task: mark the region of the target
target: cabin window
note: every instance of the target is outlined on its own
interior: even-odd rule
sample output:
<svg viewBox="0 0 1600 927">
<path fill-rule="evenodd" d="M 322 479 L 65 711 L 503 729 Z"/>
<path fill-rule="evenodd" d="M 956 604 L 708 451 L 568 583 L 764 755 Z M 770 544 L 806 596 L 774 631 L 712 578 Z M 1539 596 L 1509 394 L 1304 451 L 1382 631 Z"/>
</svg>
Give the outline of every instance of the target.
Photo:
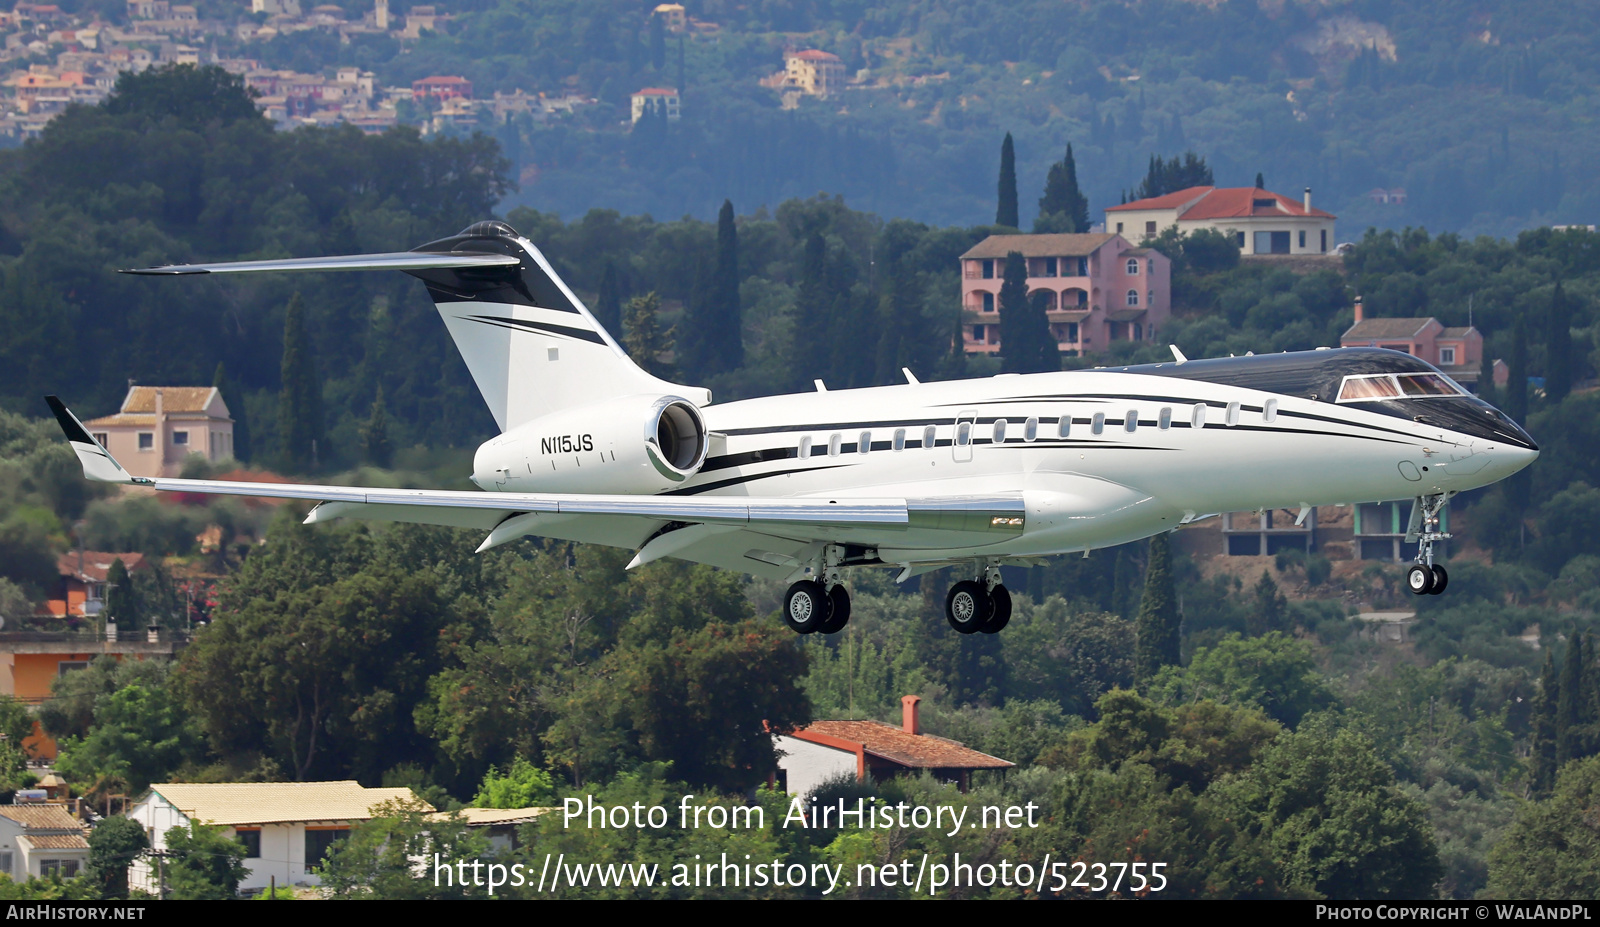
<svg viewBox="0 0 1600 927">
<path fill-rule="evenodd" d="M 1275 421 L 1278 410 L 1278 399 L 1269 399 L 1264 403 L 1262 418 L 1263 422 L 1270 423 Z"/>
<path fill-rule="evenodd" d="M 1128 276 L 1135 276 L 1139 275 L 1139 263 L 1137 258 L 1129 258 L 1126 263 L 1126 271 Z"/>
<path fill-rule="evenodd" d="M 1203 403 L 1194 404 L 1191 415 L 1191 427 L 1195 429 L 1202 429 L 1205 427 L 1207 414 L 1207 405 Z"/>
<path fill-rule="evenodd" d="M 902 428 L 895 431 L 893 437 L 892 450 L 898 452 L 904 450 L 906 445 L 906 430 Z"/>
<path fill-rule="evenodd" d="M 1006 433 L 1008 425 L 1008 421 L 1002 418 L 995 421 L 993 425 L 992 439 L 993 443 L 998 444 L 1004 443 L 1006 439 Z"/>
<path fill-rule="evenodd" d="M 864 455 L 870 452 L 871 448 L 871 431 L 862 431 L 858 437 L 857 452 Z"/>
<path fill-rule="evenodd" d="M 922 447 L 927 448 L 933 448 L 936 444 L 937 426 L 929 425 L 924 428 L 922 443 Z"/>
<path fill-rule="evenodd" d="M 1136 431 L 1139 425 L 1138 410 L 1134 409 L 1130 409 L 1125 413 L 1124 422 L 1124 428 L 1126 432 L 1132 433 Z"/>
<path fill-rule="evenodd" d="M 1058 420 L 1058 437 L 1065 438 L 1070 437 L 1072 420 L 1069 412 L 1063 412 Z"/>
<path fill-rule="evenodd" d="M 1225 417 L 1225 426 L 1232 427 L 1239 425 L 1240 417 L 1241 403 L 1237 401 L 1229 403 L 1226 408 Z"/>
<path fill-rule="evenodd" d="M 841 453 L 842 447 L 842 434 L 835 433 L 830 436 L 828 446 L 828 456 L 833 457 L 837 457 Z"/>
<path fill-rule="evenodd" d="M 1023 437 L 1023 440 L 1030 443 L 1035 441 L 1038 436 L 1038 429 L 1039 421 L 1037 417 L 1030 417 L 1025 421 Z"/>
<path fill-rule="evenodd" d="M 153 432 L 139 432 L 137 439 L 138 449 L 142 451 L 148 450 L 152 450 L 154 445 L 154 437 Z"/>
<path fill-rule="evenodd" d="M 962 422 L 957 425 L 955 436 L 955 445 L 963 447 L 968 446 L 971 441 L 971 436 L 972 422 Z"/>
<path fill-rule="evenodd" d="M 1158 426 L 1159 430 L 1165 431 L 1170 428 L 1172 420 L 1172 407 L 1162 407 L 1158 417 Z"/>
<path fill-rule="evenodd" d="M 1104 430 L 1104 426 L 1106 415 L 1102 412 L 1097 412 L 1092 416 L 1091 423 L 1091 432 L 1095 435 L 1101 435 Z"/>
<path fill-rule="evenodd" d="M 798 450 L 798 457 L 803 460 L 807 459 L 811 456 L 812 448 L 812 437 L 806 436 L 800 439 Z"/>
</svg>

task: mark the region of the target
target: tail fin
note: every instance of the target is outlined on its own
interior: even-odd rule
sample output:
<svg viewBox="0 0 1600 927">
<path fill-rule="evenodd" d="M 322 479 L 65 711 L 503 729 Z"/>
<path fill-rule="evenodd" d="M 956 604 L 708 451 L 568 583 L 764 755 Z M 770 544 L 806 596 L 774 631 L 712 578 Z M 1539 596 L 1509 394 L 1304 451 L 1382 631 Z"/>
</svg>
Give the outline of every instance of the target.
<svg viewBox="0 0 1600 927">
<path fill-rule="evenodd" d="M 422 280 L 502 432 L 552 412 L 600 400 L 629 395 L 671 392 L 705 405 L 711 393 L 668 383 L 640 369 L 557 275 L 538 248 L 503 222 L 478 222 L 454 236 L 396 254 L 174 266 L 129 271 L 148 274 L 174 274 L 398 269 Z"/>
</svg>

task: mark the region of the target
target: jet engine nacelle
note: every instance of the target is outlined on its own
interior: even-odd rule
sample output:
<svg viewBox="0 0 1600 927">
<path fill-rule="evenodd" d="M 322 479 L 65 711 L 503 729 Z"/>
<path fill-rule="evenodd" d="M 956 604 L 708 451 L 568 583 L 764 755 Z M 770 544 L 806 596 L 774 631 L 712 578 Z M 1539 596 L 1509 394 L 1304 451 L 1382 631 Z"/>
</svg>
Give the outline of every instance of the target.
<svg viewBox="0 0 1600 927">
<path fill-rule="evenodd" d="M 698 471 L 705 460 L 709 443 L 705 420 L 696 406 L 685 398 L 667 395 L 634 395 L 568 409 L 538 418 L 481 445 L 475 456 L 473 480 L 488 491 L 642 494 L 674 489 Z"/>
</svg>

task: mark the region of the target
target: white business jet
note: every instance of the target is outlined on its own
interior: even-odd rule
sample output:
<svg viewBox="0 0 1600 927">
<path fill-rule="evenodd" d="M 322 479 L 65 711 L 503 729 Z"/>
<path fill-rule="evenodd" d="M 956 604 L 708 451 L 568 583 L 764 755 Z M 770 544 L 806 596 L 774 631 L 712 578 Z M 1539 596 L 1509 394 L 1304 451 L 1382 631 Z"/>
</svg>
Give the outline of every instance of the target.
<svg viewBox="0 0 1600 927">
<path fill-rule="evenodd" d="M 1537 445 L 1516 423 L 1417 357 L 1384 349 L 1344 349 L 1187 361 L 1175 347 L 1173 363 L 924 383 L 907 371 L 904 385 L 776 396 L 713 405 L 709 391 L 662 381 L 635 365 L 529 242 L 504 223 L 490 221 L 406 253 L 169 266 L 129 272 L 162 275 L 296 271 L 400 270 L 422 279 L 502 432 L 477 450 L 472 478 L 481 492 L 139 478 L 128 474 L 55 396 L 48 399 L 90 479 L 176 491 L 315 500 L 307 523 L 347 518 L 474 528 L 487 532 L 479 551 L 532 535 L 633 549 L 632 567 L 669 557 L 790 581 L 783 618 L 798 633 L 834 633 L 848 622 L 851 601 L 840 575 L 848 567 L 897 567 L 900 580 L 951 565 L 966 573 L 947 595 L 947 619 L 957 631 L 993 633 L 1006 625 L 1012 607 L 999 568 L 1131 542 L 1219 512 L 1299 507 L 1301 520 L 1316 505 L 1413 498 L 1408 540 L 1419 547 L 1407 584 L 1417 595 L 1442 591 L 1449 577 L 1432 559 L 1441 510 L 1453 494 L 1508 478 L 1537 458 Z"/>
</svg>

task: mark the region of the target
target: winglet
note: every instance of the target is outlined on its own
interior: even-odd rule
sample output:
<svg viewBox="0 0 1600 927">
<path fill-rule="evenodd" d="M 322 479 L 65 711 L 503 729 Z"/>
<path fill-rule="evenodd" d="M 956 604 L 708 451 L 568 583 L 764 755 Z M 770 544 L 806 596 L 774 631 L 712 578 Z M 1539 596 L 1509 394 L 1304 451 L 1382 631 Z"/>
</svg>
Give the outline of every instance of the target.
<svg viewBox="0 0 1600 927">
<path fill-rule="evenodd" d="M 1188 359 L 1175 344 L 1169 344 L 1169 347 L 1178 365 L 1186 363 Z"/>
<path fill-rule="evenodd" d="M 127 472 L 91 434 L 57 396 L 51 395 L 45 398 L 78 458 L 87 479 L 103 482 L 131 483 L 139 481 Z"/>
</svg>

